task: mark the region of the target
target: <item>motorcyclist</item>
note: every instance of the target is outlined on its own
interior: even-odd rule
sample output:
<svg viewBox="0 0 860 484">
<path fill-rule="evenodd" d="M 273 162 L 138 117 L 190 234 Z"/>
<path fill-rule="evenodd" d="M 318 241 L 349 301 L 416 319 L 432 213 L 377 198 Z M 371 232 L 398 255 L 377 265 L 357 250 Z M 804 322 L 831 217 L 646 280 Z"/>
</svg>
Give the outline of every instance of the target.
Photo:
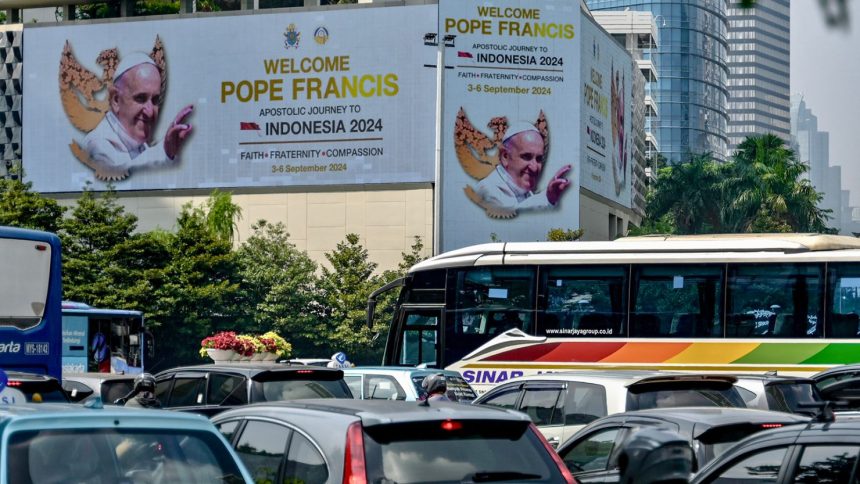
<svg viewBox="0 0 860 484">
<path fill-rule="evenodd" d="M 133 390 L 127 395 L 115 403 L 124 403 L 124 406 L 131 407 L 156 408 L 161 408 L 161 404 L 154 394 L 156 385 L 155 378 L 150 373 L 142 373 L 135 378 Z"/>
<path fill-rule="evenodd" d="M 426 401 L 451 401 L 447 395 L 447 384 L 445 376 L 442 373 L 429 375 L 422 380 L 422 388 L 427 392 Z"/>
</svg>

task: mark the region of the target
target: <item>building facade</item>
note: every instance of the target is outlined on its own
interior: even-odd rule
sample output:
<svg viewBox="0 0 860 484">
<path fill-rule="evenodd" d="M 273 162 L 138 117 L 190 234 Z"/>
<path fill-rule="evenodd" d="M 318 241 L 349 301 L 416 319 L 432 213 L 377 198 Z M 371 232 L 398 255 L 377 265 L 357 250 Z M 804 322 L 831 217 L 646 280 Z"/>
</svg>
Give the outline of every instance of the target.
<svg viewBox="0 0 860 484">
<path fill-rule="evenodd" d="M 659 32 L 659 46 L 654 57 L 657 73 L 657 96 L 659 100 L 659 125 L 656 130 L 662 162 L 671 164 L 689 161 L 695 154 L 710 153 L 716 160 L 724 160 L 727 152 L 728 98 L 727 80 L 729 72 L 727 62 L 727 0 L 679 0 L 675 1 L 615 0 L 587 0 L 588 7 L 595 13 L 606 10 L 625 11 L 648 11 L 652 13 Z"/>
<path fill-rule="evenodd" d="M 749 135 L 773 134 L 788 142 L 791 134 L 790 115 L 790 9 L 789 0 L 758 0 L 753 8 L 742 8 L 740 0 L 731 0 L 727 14 L 728 22 L 729 69 L 728 86 L 729 91 L 728 122 L 729 154 L 733 153 L 741 142 Z"/>
</svg>

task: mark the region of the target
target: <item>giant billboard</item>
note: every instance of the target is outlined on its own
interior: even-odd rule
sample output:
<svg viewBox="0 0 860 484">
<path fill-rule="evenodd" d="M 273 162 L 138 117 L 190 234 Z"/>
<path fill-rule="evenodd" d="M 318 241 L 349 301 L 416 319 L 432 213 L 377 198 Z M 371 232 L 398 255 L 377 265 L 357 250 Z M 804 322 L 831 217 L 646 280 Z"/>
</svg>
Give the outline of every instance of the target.
<svg viewBox="0 0 860 484">
<path fill-rule="evenodd" d="M 90 182 L 98 189 L 112 182 L 117 190 L 431 182 L 434 176 L 433 160 L 435 75 L 422 58 L 435 54 L 421 43 L 421 33 L 435 29 L 435 6 L 413 6 L 86 24 L 25 27 L 23 161 L 27 178 L 40 192 L 75 192 Z"/>
<path fill-rule="evenodd" d="M 583 52 L 582 57 L 582 137 L 581 155 L 582 165 L 581 181 L 582 187 L 627 207 L 631 207 L 633 134 L 632 129 L 633 78 L 633 66 L 631 57 L 620 44 L 589 20 L 583 22 L 582 29 Z"/>
<path fill-rule="evenodd" d="M 564 0 L 490 0 L 479 2 L 439 0 L 439 31 L 441 35 L 454 35 L 454 47 L 447 48 L 443 108 L 441 195 L 441 249 L 445 251 L 492 240 L 515 241 L 545 240 L 548 231 L 553 228 L 575 228 L 579 226 L 580 132 L 580 4 Z"/>
</svg>

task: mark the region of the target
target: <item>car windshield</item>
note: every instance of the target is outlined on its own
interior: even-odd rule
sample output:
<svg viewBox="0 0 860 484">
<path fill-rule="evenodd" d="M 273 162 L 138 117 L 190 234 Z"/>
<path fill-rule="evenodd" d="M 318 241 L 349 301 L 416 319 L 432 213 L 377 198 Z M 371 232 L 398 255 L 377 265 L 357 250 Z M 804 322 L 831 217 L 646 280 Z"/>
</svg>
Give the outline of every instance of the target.
<svg viewBox="0 0 860 484">
<path fill-rule="evenodd" d="M 10 381 L 10 387 L 20 390 L 25 396 L 28 402 L 61 402 L 65 403 L 70 401 L 67 394 L 62 388 L 58 382 L 53 379 L 48 381 Z"/>
<path fill-rule="evenodd" d="M 560 481 L 561 475 L 542 444 L 526 422 L 488 421 L 462 421 L 450 420 L 365 427 L 365 448 L 367 463 L 368 481 L 372 483 L 474 482 L 507 481 L 543 483 Z"/>
<path fill-rule="evenodd" d="M 468 383 L 462 377 L 456 376 L 446 376 L 447 390 L 447 395 L 450 400 L 455 401 L 468 403 L 477 398 L 477 395 Z M 426 397 L 426 391 L 422 386 L 422 382 L 427 375 L 416 375 L 411 378 L 420 400 Z"/>
<path fill-rule="evenodd" d="M 7 482 L 59 483 L 64 482 L 87 482 L 206 483 L 244 483 L 237 464 L 222 441 L 213 433 L 164 429 L 119 429 L 40 430 L 15 432 L 9 440 Z"/>
<path fill-rule="evenodd" d="M 627 410 L 640 410 L 656 408 L 692 406 L 727 407 L 745 408 L 746 406 L 740 394 L 730 382 L 680 382 L 664 382 L 633 385 L 629 389 L 627 399 Z"/>
</svg>

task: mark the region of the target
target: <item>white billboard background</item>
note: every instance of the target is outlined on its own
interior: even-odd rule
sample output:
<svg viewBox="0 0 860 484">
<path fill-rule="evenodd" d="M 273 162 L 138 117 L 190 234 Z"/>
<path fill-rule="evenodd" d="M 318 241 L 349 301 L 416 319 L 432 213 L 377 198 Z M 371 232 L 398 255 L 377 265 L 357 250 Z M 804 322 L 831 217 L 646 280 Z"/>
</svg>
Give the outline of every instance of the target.
<svg viewBox="0 0 860 484">
<path fill-rule="evenodd" d="M 446 71 L 443 112 L 443 158 L 441 180 L 441 250 L 446 251 L 473 244 L 488 242 L 493 238 L 504 241 L 524 241 L 545 240 L 547 232 L 553 228 L 575 228 L 579 227 L 580 133 L 580 87 L 581 83 L 580 4 L 564 0 L 524 1 L 512 0 L 493 0 L 478 2 L 439 0 L 439 33 L 456 35 L 455 46 L 446 50 L 446 65 L 455 67 Z M 557 171 L 568 164 L 573 168 L 565 175 L 570 183 L 556 206 L 537 210 L 497 210 L 487 208 L 474 196 L 479 184 L 498 160 L 497 134 L 488 125 L 493 118 L 506 117 L 509 126 L 518 122 L 536 123 L 543 111 L 549 136 L 549 148 L 533 197 L 540 197 Z M 461 108 L 473 129 L 455 128 Z M 459 140 L 467 140 L 458 151 L 455 142 L 455 129 Z M 446 19 L 453 19 L 454 24 L 446 29 Z M 542 29 L 543 35 L 534 35 L 537 28 Z M 481 150 L 481 143 L 492 148 Z"/>
<path fill-rule="evenodd" d="M 75 127 L 65 112 L 60 99 L 60 58 L 67 40 L 77 61 L 98 78 L 104 70 L 95 60 L 104 49 L 117 48 L 121 57 L 133 52 L 150 52 L 158 36 L 164 47 L 167 69 L 167 86 L 153 138 L 160 141 L 179 109 L 191 103 L 195 109 L 188 120 L 194 131 L 184 145 L 175 167 L 133 170 L 128 177 L 113 183 L 118 190 L 423 182 L 433 181 L 434 98 L 435 74 L 423 66 L 427 51 L 419 34 L 435 30 L 435 6 L 353 9 L 336 11 L 269 14 L 25 28 L 24 48 L 23 157 L 26 178 L 41 192 L 77 192 L 89 181 L 97 190 L 106 187 L 69 149 L 73 141 L 81 142 L 86 134 Z M 221 99 L 224 84 L 276 80 L 282 83 L 281 99 L 272 99 L 265 93 L 241 103 L 235 95 Z M 398 86 L 395 95 L 351 95 L 343 89 L 326 92 L 329 79 L 368 75 L 384 81 L 367 81 L 364 92 Z M 303 58 L 346 59 L 346 63 L 326 72 L 293 73 Z M 320 78 L 322 92 L 307 100 L 302 90 L 294 100 L 292 83 L 298 78 Z M 322 122 L 297 135 L 291 128 L 278 134 L 279 123 L 312 123 L 317 120 L 336 126 L 343 121 L 344 131 L 323 132 Z M 267 73 L 263 60 L 284 59 L 287 72 Z M 106 89 L 95 95 L 105 100 Z"/>
<path fill-rule="evenodd" d="M 633 68 L 630 56 L 623 47 L 589 21 L 584 21 L 582 27 L 583 52 L 582 57 L 582 140 L 581 153 L 582 167 L 581 184 L 585 188 L 627 207 L 631 207 L 633 134 L 632 129 L 632 103 L 633 99 L 632 82 Z"/>
</svg>

